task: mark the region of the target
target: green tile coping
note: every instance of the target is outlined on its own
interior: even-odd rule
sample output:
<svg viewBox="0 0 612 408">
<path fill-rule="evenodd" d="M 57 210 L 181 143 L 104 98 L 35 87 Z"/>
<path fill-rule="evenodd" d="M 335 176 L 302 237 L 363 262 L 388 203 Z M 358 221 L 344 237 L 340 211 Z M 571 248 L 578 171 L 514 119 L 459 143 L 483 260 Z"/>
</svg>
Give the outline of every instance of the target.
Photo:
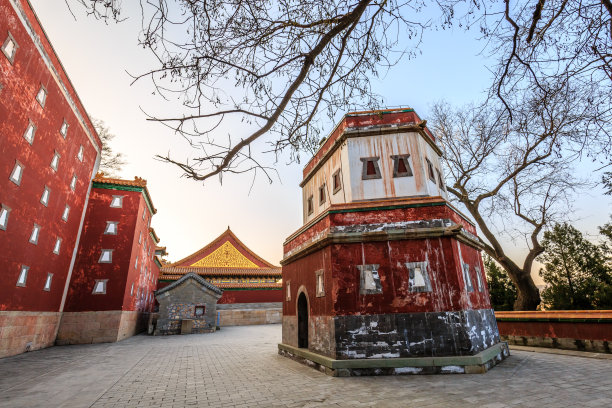
<svg viewBox="0 0 612 408">
<path fill-rule="evenodd" d="M 298 348 L 282 343 L 277 344 L 279 349 L 314 362 L 331 369 L 384 368 L 419 367 L 444 366 L 459 366 L 482 365 L 491 360 L 505 349 L 508 350 L 508 346 L 506 342 L 501 342 L 473 356 L 422 357 L 408 358 L 387 358 L 365 359 L 338 360 L 328 357 L 303 349 Z"/>
<path fill-rule="evenodd" d="M 551 322 L 574 323 L 592 323 L 596 324 L 601 323 L 612 323 L 612 319 L 608 318 L 532 318 L 510 317 L 496 317 L 497 322 Z"/>
</svg>

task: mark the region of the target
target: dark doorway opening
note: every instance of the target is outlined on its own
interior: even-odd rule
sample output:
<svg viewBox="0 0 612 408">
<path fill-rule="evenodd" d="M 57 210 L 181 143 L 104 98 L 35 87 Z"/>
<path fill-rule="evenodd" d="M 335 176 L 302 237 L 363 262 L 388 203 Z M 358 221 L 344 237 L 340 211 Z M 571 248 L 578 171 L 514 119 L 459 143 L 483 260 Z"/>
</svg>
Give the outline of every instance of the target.
<svg viewBox="0 0 612 408">
<path fill-rule="evenodd" d="M 306 296 L 303 292 L 299 295 L 297 304 L 298 324 L 298 348 L 308 348 L 308 304 Z"/>
</svg>

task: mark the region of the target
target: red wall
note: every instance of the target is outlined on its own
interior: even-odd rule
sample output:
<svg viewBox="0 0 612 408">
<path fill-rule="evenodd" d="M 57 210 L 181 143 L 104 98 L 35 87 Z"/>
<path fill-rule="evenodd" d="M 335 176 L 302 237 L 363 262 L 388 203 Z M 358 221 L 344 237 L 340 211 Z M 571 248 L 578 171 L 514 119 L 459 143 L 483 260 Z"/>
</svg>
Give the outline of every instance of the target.
<svg viewBox="0 0 612 408">
<path fill-rule="evenodd" d="M 126 191 L 102 188 L 93 188 L 88 208 L 80 245 L 67 299 L 65 310 L 70 312 L 104 310 L 151 310 L 153 305 L 152 293 L 155 289 L 159 270 L 154 263 L 153 258 L 155 244 L 149 233 L 149 223 L 151 215 L 146 205 L 143 193 L 139 191 Z M 95 279 L 107 279 L 107 293 L 103 295 L 92 295 Z M 118 235 L 103 235 L 107 221 L 119 221 Z M 102 249 L 113 249 L 112 263 L 98 263 Z M 111 208 L 110 203 L 113 195 L 124 195 L 122 208 Z M 138 267 L 134 266 L 138 255 Z M 144 221 L 142 217 L 143 211 L 146 211 Z M 139 244 L 139 237 L 142 232 L 142 240 Z M 131 294 L 132 283 L 135 288 Z"/>
<path fill-rule="evenodd" d="M 586 320 L 582 322 L 569 322 L 547 321 L 536 322 L 534 321 L 503 321 L 497 320 L 500 335 L 505 336 L 541 337 L 550 338 L 565 338 L 587 340 L 593 340 L 612 341 L 612 322 L 600 323 L 595 321 L 591 322 Z"/>
<path fill-rule="evenodd" d="M 4 43 L 9 31 L 19 45 L 13 64 L 0 52 L 0 151 L 3 155 L 0 161 L 0 203 L 11 208 L 7 231 L 0 230 L 0 267 L 3 283 L 0 287 L 0 310 L 58 311 L 61 301 L 90 181 L 97 156 L 96 148 L 87 136 L 83 126 L 69 104 L 8 0 L 0 0 L 0 45 Z M 21 0 L 22 7 L 41 40 L 81 117 L 88 118 L 77 97 L 26 1 Z M 16 161 L 21 162 L 25 167 L 20 186 L 8 180 Z M 30 266 L 26 287 L 16 287 L 21 264 Z M 22 137 L 30 120 L 35 124 L 36 130 L 32 146 Z M 42 227 L 37 246 L 28 242 L 34 222 Z M 44 108 L 34 99 L 42 83 L 48 92 Z M 49 167 L 55 150 L 61 155 L 57 173 Z M 41 204 L 40 200 L 45 185 L 51 189 L 48 207 Z M 65 118 L 69 125 L 66 140 L 58 132 Z M 51 290 L 47 292 L 43 288 L 48 272 L 53 273 Z M 59 256 L 52 253 L 57 236 L 63 239 Z M 61 221 L 61 217 L 66 203 L 71 208 L 68 222 Z M 74 172 L 78 178 L 75 192 L 68 187 Z M 82 162 L 76 158 L 80 145 L 84 145 L 84 158 Z M 95 136 L 92 124 L 86 118 L 84 126 Z M 99 146 L 99 140 L 95 137 L 94 143 Z"/>
<path fill-rule="evenodd" d="M 217 303 L 221 304 L 232 303 L 256 303 L 279 302 L 283 302 L 283 293 L 281 289 L 258 290 L 229 290 L 225 289 L 222 296 Z"/>
</svg>

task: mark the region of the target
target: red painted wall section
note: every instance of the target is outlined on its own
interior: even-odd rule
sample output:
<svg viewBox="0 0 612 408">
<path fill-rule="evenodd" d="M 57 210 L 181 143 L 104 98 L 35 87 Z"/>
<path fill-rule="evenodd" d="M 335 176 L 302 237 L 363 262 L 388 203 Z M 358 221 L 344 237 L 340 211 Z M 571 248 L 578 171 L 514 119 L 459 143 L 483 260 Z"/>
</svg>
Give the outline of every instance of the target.
<svg viewBox="0 0 612 408">
<path fill-rule="evenodd" d="M 283 293 L 281 289 L 271 289 L 269 290 L 224 290 L 223 294 L 217 303 L 221 304 L 234 303 L 257 303 L 278 302 L 282 302 L 283 298 L 282 299 Z"/>
<path fill-rule="evenodd" d="M 450 238 L 431 238 L 433 239 L 343 244 L 335 244 L 293 262 L 283 267 L 283 284 L 286 292 L 286 282 L 291 282 L 291 301 L 285 301 L 283 311 L 284 315 L 295 315 L 296 311 L 295 303 L 300 286 L 304 285 L 308 292 L 312 315 L 342 315 L 453 311 L 457 310 L 490 308 L 488 290 L 485 285 L 478 291 L 474 266 L 481 265 L 478 251 L 466 246 L 462 246 L 462 255 L 465 262 L 471 265 L 474 292 L 465 292 L 461 271 L 457 264 L 458 254 L 457 240 Z M 432 292 L 414 293 L 409 291 L 408 270 L 404 263 L 428 261 Z M 359 293 L 360 273 L 356 266 L 363 264 L 379 264 L 379 274 L 383 290 L 382 294 L 363 295 Z M 316 298 L 315 270 L 325 269 L 324 281 L 326 289 L 325 297 Z"/>
<path fill-rule="evenodd" d="M 93 188 L 86 216 L 86 220 L 65 308 L 66 312 L 113 310 L 142 311 L 151 311 L 153 306 L 153 293 L 159 274 L 159 270 L 153 260 L 155 243 L 149 231 L 151 215 L 141 191 L 127 191 L 109 188 Z M 92 294 L 94 285 L 97 279 L 108 279 L 107 283 L 106 294 Z M 112 263 L 98 263 L 102 249 L 113 249 Z M 108 221 L 119 221 L 117 235 L 103 234 Z M 113 208 L 109 206 L 113 195 L 123 195 L 122 208 Z"/>
<path fill-rule="evenodd" d="M 514 322 L 497 320 L 500 335 L 505 336 L 546 337 L 544 338 L 564 338 L 588 340 L 612 341 L 612 323 L 586 322 L 538 322 L 518 321 Z"/>
<path fill-rule="evenodd" d="M 0 0 L 0 45 L 4 44 L 9 32 L 18 45 L 13 64 L 0 52 L 0 150 L 4 156 L 0 163 L 0 203 L 11 208 L 7 229 L 0 231 L 0 267 L 3 283 L 0 287 L 0 310 L 58 311 L 66 280 L 90 181 L 97 157 L 96 146 L 91 142 L 77 116 L 44 61 L 8 0 Z M 77 100 L 77 109 L 81 117 L 88 118 L 68 80 L 26 1 L 21 1 L 21 7 L 30 20 L 30 24 L 39 34 L 42 43 L 73 100 Z M 14 183 L 9 178 L 17 160 L 25 167 L 19 186 Z M 16 287 L 21 265 L 30 266 L 25 287 Z M 22 137 L 31 121 L 36 128 L 32 145 Z M 41 227 L 37 245 L 28 243 L 35 222 Z M 48 90 L 43 108 L 36 100 L 36 96 L 42 84 Z M 50 189 L 48 206 L 42 205 L 40 201 L 45 185 Z M 61 155 L 57 171 L 53 170 L 50 166 L 55 151 Z M 48 272 L 53 274 L 50 292 L 43 290 Z M 69 123 L 66 139 L 59 132 L 64 119 Z M 66 204 L 71 208 L 67 223 L 61 219 Z M 60 255 L 54 255 L 53 251 L 57 238 L 61 238 Z M 74 191 L 69 187 L 73 175 L 78 176 Z M 92 124 L 86 119 L 85 127 L 95 135 Z M 80 145 L 84 149 L 83 161 L 77 158 Z M 95 143 L 99 149 L 99 141 L 96 135 Z"/>
</svg>

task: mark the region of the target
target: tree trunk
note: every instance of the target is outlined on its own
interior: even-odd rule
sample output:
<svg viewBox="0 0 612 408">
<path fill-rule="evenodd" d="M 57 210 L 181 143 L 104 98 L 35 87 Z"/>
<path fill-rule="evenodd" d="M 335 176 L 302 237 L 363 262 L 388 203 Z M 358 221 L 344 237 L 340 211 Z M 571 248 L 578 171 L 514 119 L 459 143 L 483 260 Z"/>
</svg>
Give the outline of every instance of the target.
<svg viewBox="0 0 612 408">
<path fill-rule="evenodd" d="M 517 311 L 535 310 L 541 301 L 540 297 L 539 290 L 535 285 L 533 281 L 529 275 L 529 271 L 527 272 L 520 270 L 520 273 L 515 284 L 517 288 L 517 298 L 514 304 L 514 310 Z"/>
</svg>

